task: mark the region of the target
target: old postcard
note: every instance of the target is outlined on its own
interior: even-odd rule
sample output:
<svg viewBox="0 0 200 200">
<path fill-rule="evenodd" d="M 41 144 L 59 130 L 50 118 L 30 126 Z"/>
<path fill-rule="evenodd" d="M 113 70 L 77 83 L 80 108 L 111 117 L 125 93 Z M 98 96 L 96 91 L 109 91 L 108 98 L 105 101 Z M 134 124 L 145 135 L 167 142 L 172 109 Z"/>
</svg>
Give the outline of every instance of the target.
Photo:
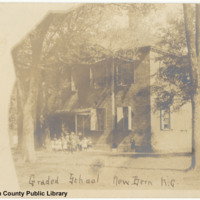
<svg viewBox="0 0 200 200">
<path fill-rule="evenodd" d="M 0 197 L 48 197 L 52 198 L 83 197 L 200 197 L 200 57 L 199 53 L 200 45 L 200 4 L 105 3 L 0 3 L 0 71 L 1 82 L 0 117 L 0 132 L 1 136 L 0 145 Z"/>
</svg>

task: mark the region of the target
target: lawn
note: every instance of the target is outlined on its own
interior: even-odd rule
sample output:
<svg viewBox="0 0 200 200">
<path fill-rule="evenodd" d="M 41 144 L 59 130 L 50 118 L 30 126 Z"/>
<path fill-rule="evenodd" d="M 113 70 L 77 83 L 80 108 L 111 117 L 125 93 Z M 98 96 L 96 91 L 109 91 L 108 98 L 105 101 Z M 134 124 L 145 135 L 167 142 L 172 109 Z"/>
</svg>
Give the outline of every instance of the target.
<svg viewBox="0 0 200 200">
<path fill-rule="evenodd" d="M 200 189 L 200 173 L 197 171 L 185 171 L 185 169 L 189 168 L 191 161 L 191 157 L 188 155 L 157 155 L 131 154 L 124 154 L 104 152 L 76 152 L 72 154 L 67 152 L 52 152 L 36 151 L 37 159 L 34 163 L 23 163 L 16 152 L 13 153 L 14 160 L 20 187 L 23 189 L 34 189 L 32 190 L 41 189 L 55 189 L 59 190 L 64 189 L 174 189 Z"/>
</svg>

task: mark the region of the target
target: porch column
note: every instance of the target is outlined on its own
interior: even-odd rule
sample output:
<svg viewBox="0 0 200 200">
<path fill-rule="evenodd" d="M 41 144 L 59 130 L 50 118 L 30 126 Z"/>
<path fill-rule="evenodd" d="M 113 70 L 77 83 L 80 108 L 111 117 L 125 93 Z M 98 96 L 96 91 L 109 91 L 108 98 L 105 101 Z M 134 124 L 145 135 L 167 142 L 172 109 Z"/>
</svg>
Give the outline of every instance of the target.
<svg viewBox="0 0 200 200">
<path fill-rule="evenodd" d="M 75 114 L 75 132 L 77 136 L 77 114 Z"/>
<path fill-rule="evenodd" d="M 116 115 L 115 110 L 115 70 L 114 59 L 112 59 L 112 70 L 111 74 L 112 72 L 111 81 L 112 79 L 111 84 L 111 97 L 112 113 L 112 126 L 114 130 L 116 129 L 116 125 L 115 116 Z"/>
</svg>

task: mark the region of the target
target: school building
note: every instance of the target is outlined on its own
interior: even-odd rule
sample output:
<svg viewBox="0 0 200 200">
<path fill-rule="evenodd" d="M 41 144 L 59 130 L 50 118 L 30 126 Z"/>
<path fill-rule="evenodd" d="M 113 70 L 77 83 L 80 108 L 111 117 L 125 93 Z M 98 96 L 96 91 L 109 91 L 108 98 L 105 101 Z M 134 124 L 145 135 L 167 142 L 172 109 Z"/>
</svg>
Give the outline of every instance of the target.
<svg viewBox="0 0 200 200">
<path fill-rule="evenodd" d="M 160 67 L 160 62 L 156 61 L 156 56 L 163 52 L 153 47 L 148 46 L 139 48 L 137 50 L 131 49 L 123 50 L 118 56 L 114 56 L 89 64 L 72 65 L 66 74 L 66 79 L 68 83 L 66 88 L 67 98 L 64 109 L 58 110 L 50 116 L 50 127 L 51 135 L 60 133 L 62 125 L 70 132 L 81 133 L 86 137 L 91 137 L 95 149 L 108 150 L 112 148 L 117 148 L 117 151 L 123 152 L 127 152 L 131 151 L 131 141 L 135 141 L 135 152 L 161 152 L 165 153 L 174 152 L 191 152 L 192 147 L 191 119 L 191 106 L 189 103 L 177 111 L 172 113 L 170 107 L 160 110 L 153 110 L 155 95 L 152 91 L 151 87 L 154 83 L 154 75 Z"/>
</svg>

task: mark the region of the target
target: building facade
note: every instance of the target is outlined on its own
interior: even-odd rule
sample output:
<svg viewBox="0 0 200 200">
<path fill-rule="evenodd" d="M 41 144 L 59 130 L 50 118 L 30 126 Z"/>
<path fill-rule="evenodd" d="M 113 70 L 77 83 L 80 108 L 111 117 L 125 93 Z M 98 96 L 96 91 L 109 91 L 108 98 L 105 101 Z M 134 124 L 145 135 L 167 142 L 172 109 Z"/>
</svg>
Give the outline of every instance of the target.
<svg viewBox="0 0 200 200">
<path fill-rule="evenodd" d="M 138 152 L 187 152 L 191 151 L 191 124 L 190 105 L 188 104 L 175 113 L 170 113 L 170 108 L 165 110 L 153 111 L 154 95 L 151 90 L 151 85 L 153 84 L 152 75 L 159 69 L 159 65 L 155 58 L 157 53 L 150 47 L 144 47 L 137 49 L 137 57 L 133 56 L 134 52 L 131 50 L 124 51 L 126 56 L 121 56 L 109 58 L 103 60 L 89 65 L 74 65 L 69 68 L 68 79 L 68 83 L 66 88 L 66 92 L 68 97 L 65 106 L 62 110 L 57 110 L 51 117 L 51 135 L 61 132 L 61 126 L 64 125 L 68 132 L 82 133 L 86 137 L 91 137 L 95 148 L 103 150 L 108 150 L 112 148 L 116 148 L 120 151 L 125 152 L 132 151 L 131 144 L 134 143 L 134 150 Z M 173 141 L 180 141 L 180 145 L 173 143 Z M 183 121 L 186 123 L 177 123 Z"/>
</svg>

